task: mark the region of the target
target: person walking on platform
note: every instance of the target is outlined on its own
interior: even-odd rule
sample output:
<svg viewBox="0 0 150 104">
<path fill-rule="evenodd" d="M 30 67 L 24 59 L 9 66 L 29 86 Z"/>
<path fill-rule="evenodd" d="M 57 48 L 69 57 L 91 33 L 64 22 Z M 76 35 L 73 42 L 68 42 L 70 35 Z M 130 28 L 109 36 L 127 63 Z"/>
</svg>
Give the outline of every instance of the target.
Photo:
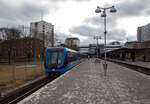
<svg viewBox="0 0 150 104">
<path fill-rule="evenodd" d="M 146 62 L 146 56 L 144 54 L 143 60 L 144 58 L 144 62 Z"/>
<path fill-rule="evenodd" d="M 88 59 L 89 61 L 90 57 L 88 54 Z"/>
<path fill-rule="evenodd" d="M 135 62 L 135 52 L 131 52 L 131 56 L 132 62 Z"/>
</svg>

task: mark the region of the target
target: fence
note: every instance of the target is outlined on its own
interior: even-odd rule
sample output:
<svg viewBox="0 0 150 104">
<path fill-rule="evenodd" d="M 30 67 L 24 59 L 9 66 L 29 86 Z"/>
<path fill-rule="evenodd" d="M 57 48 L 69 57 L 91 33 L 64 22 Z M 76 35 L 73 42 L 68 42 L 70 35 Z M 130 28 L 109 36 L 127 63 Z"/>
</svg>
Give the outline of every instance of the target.
<svg viewBox="0 0 150 104">
<path fill-rule="evenodd" d="M 22 85 L 28 81 L 35 79 L 40 76 L 44 75 L 44 63 L 42 59 L 40 58 L 29 60 L 27 58 L 22 60 L 15 59 L 17 60 L 11 60 L 11 64 L 9 64 L 8 60 L 4 59 L 6 60 L 0 60 L 1 64 L 0 62 L 0 95 L 4 95 L 2 93 L 9 89 L 15 88 L 16 87 Z"/>
</svg>

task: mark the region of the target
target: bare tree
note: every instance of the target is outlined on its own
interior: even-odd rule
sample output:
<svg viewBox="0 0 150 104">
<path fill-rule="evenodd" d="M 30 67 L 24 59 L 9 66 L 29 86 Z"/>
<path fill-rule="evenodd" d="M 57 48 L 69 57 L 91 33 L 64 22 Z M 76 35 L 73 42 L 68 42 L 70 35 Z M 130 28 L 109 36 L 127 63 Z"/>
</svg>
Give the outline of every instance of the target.
<svg viewBox="0 0 150 104">
<path fill-rule="evenodd" d="M 13 28 L 9 28 L 11 29 L 6 30 L 6 39 L 9 40 L 14 40 L 22 38 L 21 37 L 21 31 L 17 30 L 19 29 Z"/>
<path fill-rule="evenodd" d="M 0 39 L 2 40 L 6 40 L 6 31 L 9 29 L 7 28 L 0 28 Z"/>
<path fill-rule="evenodd" d="M 18 28 L 21 32 L 20 36 L 21 34 L 21 38 L 28 37 L 30 36 L 30 28 L 26 26 L 22 25 L 21 24 Z"/>
<path fill-rule="evenodd" d="M 18 43 L 18 39 L 22 38 L 21 37 L 21 31 L 17 30 L 19 29 L 13 28 L 0 28 L 0 36 L 2 40 L 5 40 L 5 47 L 1 47 L 5 50 L 7 49 L 8 55 L 8 60 L 10 65 L 10 60 L 14 58 L 13 55 L 14 57 L 14 53 L 15 53 L 17 48 L 19 44 Z"/>
</svg>

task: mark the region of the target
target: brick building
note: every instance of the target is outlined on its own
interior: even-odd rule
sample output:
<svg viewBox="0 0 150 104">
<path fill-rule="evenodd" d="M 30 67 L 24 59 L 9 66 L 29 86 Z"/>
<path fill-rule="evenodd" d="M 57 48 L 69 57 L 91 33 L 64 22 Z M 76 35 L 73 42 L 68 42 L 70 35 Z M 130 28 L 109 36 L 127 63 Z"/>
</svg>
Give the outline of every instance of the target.
<svg viewBox="0 0 150 104">
<path fill-rule="evenodd" d="M 150 48 L 150 41 L 138 42 L 140 41 L 130 41 L 132 42 L 127 42 L 125 43 L 125 47 L 132 48 Z"/>
<path fill-rule="evenodd" d="M 0 43 L 0 58 L 6 59 L 7 58 L 8 58 L 12 59 L 15 55 L 15 58 L 23 58 L 27 57 L 34 58 L 40 57 L 43 53 L 44 55 L 44 41 L 39 39 L 27 37 L 25 38 L 23 38 L 15 40 L 5 40 Z"/>
<path fill-rule="evenodd" d="M 129 41 L 131 42 L 126 42 L 124 46 L 130 48 L 144 48 L 142 47 L 141 46 L 141 42 L 135 41 Z"/>
</svg>

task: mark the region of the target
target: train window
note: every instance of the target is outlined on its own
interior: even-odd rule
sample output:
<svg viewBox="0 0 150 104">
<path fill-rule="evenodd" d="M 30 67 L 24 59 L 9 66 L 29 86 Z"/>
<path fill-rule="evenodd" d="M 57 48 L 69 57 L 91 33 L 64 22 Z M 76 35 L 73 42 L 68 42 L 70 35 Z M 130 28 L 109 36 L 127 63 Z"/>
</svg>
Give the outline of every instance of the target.
<svg viewBox="0 0 150 104">
<path fill-rule="evenodd" d="M 70 62 L 73 60 L 73 56 L 71 52 L 67 52 L 67 61 Z"/>
<path fill-rule="evenodd" d="M 58 55 L 58 64 L 61 64 L 62 62 L 62 52 L 59 52 Z"/>
<path fill-rule="evenodd" d="M 60 65 L 62 62 L 62 52 L 48 52 L 47 55 L 47 64 L 50 65 L 58 65 L 56 64 Z"/>
<path fill-rule="evenodd" d="M 50 65 L 51 65 L 51 54 L 49 53 L 47 53 L 47 64 Z"/>
<path fill-rule="evenodd" d="M 52 65 L 56 65 L 57 63 L 57 54 L 58 53 L 55 52 L 51 53 L 51 63 Z"/>
</svg>

